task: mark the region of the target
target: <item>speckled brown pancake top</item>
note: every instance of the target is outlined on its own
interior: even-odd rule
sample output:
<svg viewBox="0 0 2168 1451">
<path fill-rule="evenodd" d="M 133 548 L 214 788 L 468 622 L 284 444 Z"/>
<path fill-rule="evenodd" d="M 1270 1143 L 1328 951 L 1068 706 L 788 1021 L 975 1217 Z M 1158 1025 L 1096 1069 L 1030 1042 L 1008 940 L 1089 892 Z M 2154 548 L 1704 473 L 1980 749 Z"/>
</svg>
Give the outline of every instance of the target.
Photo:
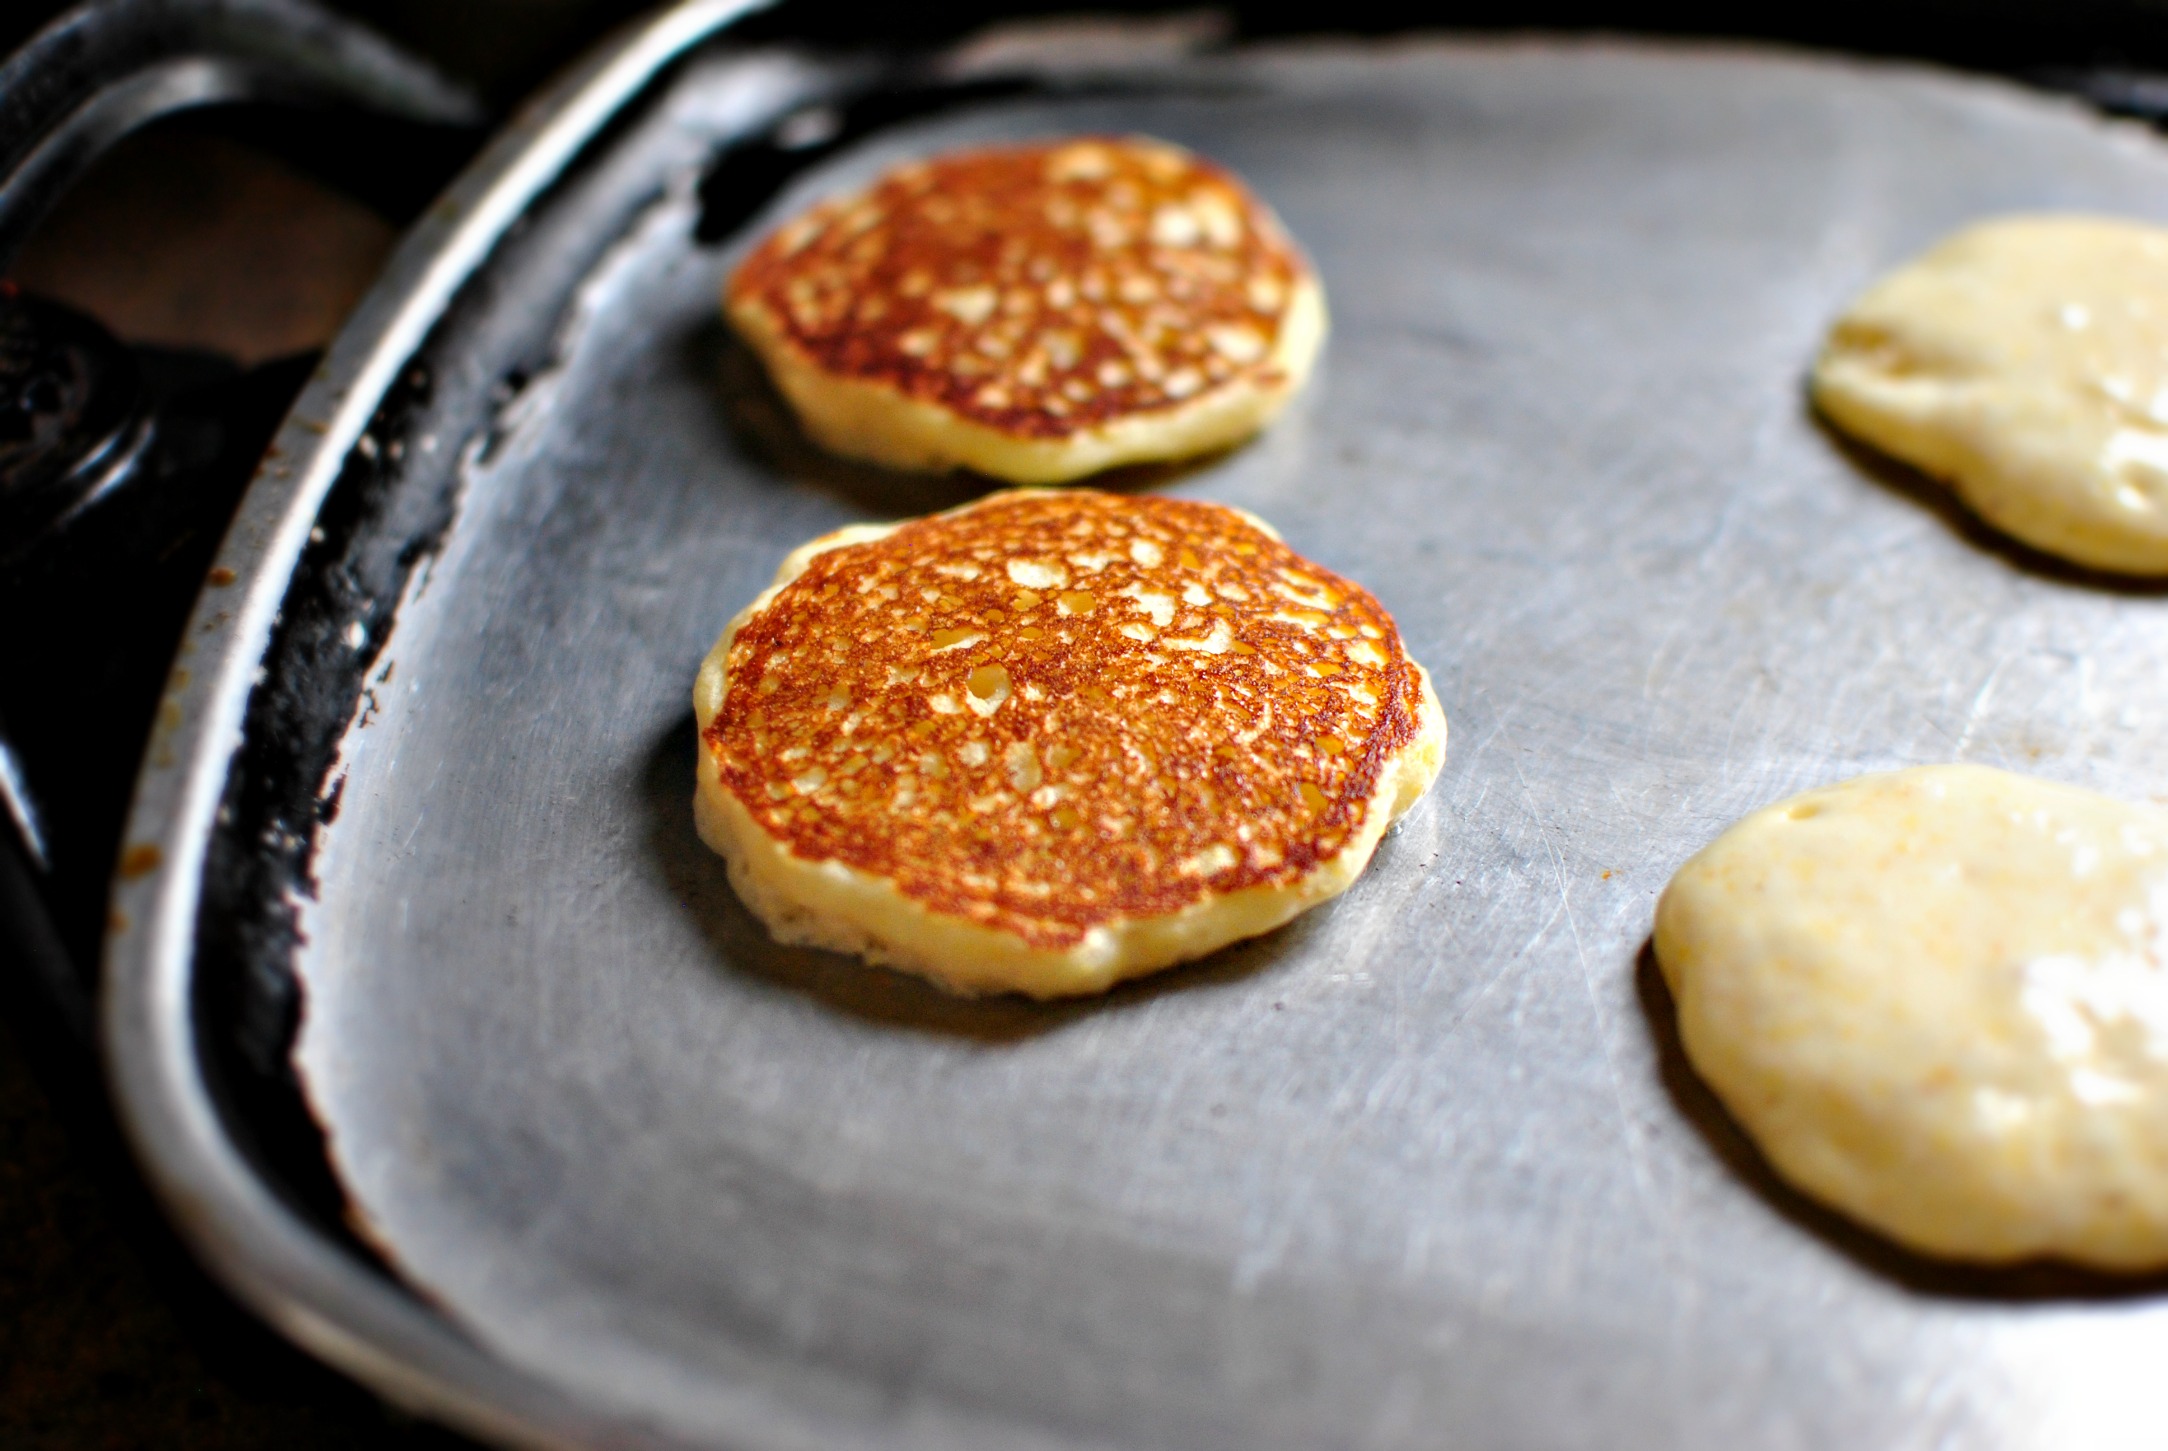
<svg viewBox="0 0 2168 1451">
<path fill-rule="evenodd" d="M 733 308 L 756 303 L 792 345 L 827 373 L 881 383 L 1012 436 L 1059 438 L 1118 417 L 1170 408 L 1244 375 L 1278 382 L 1271 360 L 1295 285 L 1307 268 L 1267 210 L 1232 175 L 1178 148 L 1145 139 L 1092 138 L 1055 144 L 969 151 L 901 165 L 864 192 L 820 204 L 767 237 L 738 268 L 727 290 Z"/>
<path fill-rule="evenodd" d="M 1388 760 L 1418 734 L 1423 688 L 1390 617 L 1367 591 L 1303 559 L 1231 509 L 1189 501 L 1075 491 L 1001 495 L 964 511 L 915 521 L 876 541 L 826 551 L 743 626 L 727 653 L 728 694 L 704 736 L 725 785 L 768 833 L 804 859 L 838 861 L 885 878 L 926 908 L 1013 933 L 1035 948 L 1070 948 L 1097 922 L 1172 913 L 1214 892 L 1292 883 L 1341 849 L 1360 827 Z"/>
</svg>

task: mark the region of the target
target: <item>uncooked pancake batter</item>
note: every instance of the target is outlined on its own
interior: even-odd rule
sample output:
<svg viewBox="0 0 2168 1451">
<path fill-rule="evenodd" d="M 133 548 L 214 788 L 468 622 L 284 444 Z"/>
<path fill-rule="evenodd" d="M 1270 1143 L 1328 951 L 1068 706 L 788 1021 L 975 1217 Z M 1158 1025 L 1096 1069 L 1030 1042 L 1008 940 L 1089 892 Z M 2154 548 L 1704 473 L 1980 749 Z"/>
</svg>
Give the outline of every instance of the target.
<svg viewBox="0 0 2168 1451">
<path fill-rule="evenodd" d="M 2168 229 L 2111 218 L 2040 215 L 1996 219 L 1964 230 L 1873 285 L 1836 322 L 1813 373 L 1813 395 L 1822 412 L 1843 431 L 1947 483 L 1985 521 L 2027 544 L 2083 565 L 2131 574 L 2168 574 Z"/>
<path fill-rule="evenodd" d="M 2168 811 L 1988 768 L 1953 764 L 1866 776 L 1794 797 L 1743 819 L 1679 869 L 1658 907 L 1654 943 L 1689 1059 L 1784 1177 L 1831 1205 L 1924 1253 L 1996 1263 L 2048 1256 L 2117 1271 L 2168 1266 Z"/>
</svg>

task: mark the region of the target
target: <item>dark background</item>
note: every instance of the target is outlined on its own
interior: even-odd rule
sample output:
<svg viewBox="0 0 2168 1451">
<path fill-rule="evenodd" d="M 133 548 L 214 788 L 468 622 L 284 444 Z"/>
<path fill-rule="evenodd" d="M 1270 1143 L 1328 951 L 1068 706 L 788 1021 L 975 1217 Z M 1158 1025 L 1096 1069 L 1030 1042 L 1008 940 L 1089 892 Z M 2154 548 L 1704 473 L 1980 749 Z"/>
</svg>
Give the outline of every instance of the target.
<svg viewBox="0 0 2168 1451">
<path fill-rule="evenodd" d="M 17 964 L 0 954 L 0 1448 L 391 1448 L 454 1451 L 467 1442 L 399 1415 L 259 1327 L 197 1271 L 138 1182 L 109 1118 L 96 1068 Z M 10 280 L 93 315 L 129 344 L 222 359 L 276 385 L 326 344 L 379 267 L 419 199 L 358 201 L 310 173 L 305 160 L 215 116 L 169 121 L 117 148 L 61 205 L 21 254 Z M 1894 0 L 1802 6 L 1552 3 L 1397 4 L 1336 0 L 1328 6 L 1260 5 L 1243 9 L 1237 33 L 1389 30 L 1411 25 L 1482 28 L 1597 28 L 1775 39 L 1875 53 L 1924 56 L 2087 92 L 2121 110 L 2168 113 L 2168 0 Z M 343 0 L 339 5 L 475 87 L 498 116 L 607 31 L 649 8 L 626 0 Z M 749 27 L 840 46 L 918 44 L 967 30 L 999 14 L 1130 11 L 1130 4 L 890 4 L 876 11 L 790 0 Z M 47 0 L 0 0 L 0 54 L 11 51 L 64 8 Z M 123 792 L 134 751 L 103 763 Z M 81 910 L 102 921 L 95 869 Z M 82 690 L 87 668 L 41 684 Z"/>
</svg>

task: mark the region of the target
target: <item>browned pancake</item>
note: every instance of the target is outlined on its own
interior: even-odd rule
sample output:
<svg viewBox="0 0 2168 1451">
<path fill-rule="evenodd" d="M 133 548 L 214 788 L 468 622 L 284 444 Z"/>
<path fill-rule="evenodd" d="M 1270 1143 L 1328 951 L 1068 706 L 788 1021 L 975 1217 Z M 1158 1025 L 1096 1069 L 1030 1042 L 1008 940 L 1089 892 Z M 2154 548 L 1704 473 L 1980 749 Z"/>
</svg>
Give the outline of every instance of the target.
<svg viewBox="0 0 2168 1451">
<path fill-rule="evenodd" d="M 1053 481 L 1061 459 L 1088 466 L 1222 445 L 1257 427 L 1307 370 L 1324 325 L 1311 273 L 1269 211 L 1230 173 L 1181 149 L 1146 139 L 1093 138 L 955 153 L 897 167 L 865 191 L 820 204 L 767 237 L 741 264 L 728 284 L 727 306 L 818 437 L 841 450 L 894 463 L 972 466 L 1027 481 Z M 918 404 L 933 417 L 890 411 L 870 423 L 859 415 L 887 401 Z M 822 384 L 868 389 L 841 403 Z M 1038 444 L 1037 449 L 1000 450 L 1000 439 Z M 1098 449 L 1062 450 L 1069 441 L 1099 443 Z M 1163 430 L 1118 426 L 1158 420 Z"/>
<path fill-rule="evenodd" d="M 1435 773 L 1444 723 L 1392 620 L 1368 591 L 1298 556 L 1247 514 L 1201 502 L 1078 491 L 1012 493 L 810 555 L 800 573 L 744 618 L 720 652 L 727 690 L 702 733 L 719 782 L 772 840 L 803 861 L 838 863 L 884 881 L 929 912 L 990 927 L 1034 949 L 1067 950 L 1101 924 L 1176 914 L 1211 896 L 1300 883 L 1363 836 L 1375 844 L 1382 773 L 1399 771 L 1418 737 L 1438 739 L 1415 792 Z"/>
</svg>

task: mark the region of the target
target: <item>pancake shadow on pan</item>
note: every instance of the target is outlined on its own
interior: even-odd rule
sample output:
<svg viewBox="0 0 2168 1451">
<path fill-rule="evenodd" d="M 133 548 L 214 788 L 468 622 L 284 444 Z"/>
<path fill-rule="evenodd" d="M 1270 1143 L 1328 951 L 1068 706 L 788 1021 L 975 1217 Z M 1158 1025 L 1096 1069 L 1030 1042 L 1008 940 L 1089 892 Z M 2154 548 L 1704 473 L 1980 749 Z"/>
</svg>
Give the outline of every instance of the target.
<svg viewBox="0 0 2168 1451">
<path fill-rule="evenodd" d="M 1636 962 L 1636 993 L 1658 1052 L 1659 1073 L 1668 1097 L 1731 1172 L 1790 1224 L 1822 1240 L 1862 1267 L 1917 1294 L 1956 1300 L 2015 1302 L 2107 1302 L 2157 1297 L 2168 1291 L 2168 1271 L 2139 1276 L 2110 1275 L 2044 1259 L 2008 1266 L 1982 1266 L 1940 1261 L 1914 1253 L 1809 1198 L 1783 1180 L 1688 1062 L 1677 1030 L 1675 1005 L 1650 942 L 1645 942 Z"/>
<path fill-rule="evenodd" d="M 723 415 L 740 449 L 767 466 L 779 480 L 811 486 L 836 496 L 877 518 L 905 518 L 946 510 L 1010 486 L 1003 481 L 974 473 L 916 474 L 842 458 L 809 440 L 757 357 L 718 315 L 688 333 L 684 343 L 690 367 L 710 382 L 719 399 Z M 1247 445 L 1247 439 L 1228 448 L 1178 461 L 1132 464 L 1073 481 L 1075 485 L 1113 492 L 1143 492 L 1172 485 L 1211 467 Z"/>
<path fill-rule="evenodd" d="M 697 837 L 692 810 L 698 742 L 695 720 L 689 712 L 656 740 L 642 763 L 641 795 L 645 807 L 647 847 L 669 891 L 714 950 L 719 970 L 748 975 L 866 1021 L 925 1034 L 995 1044 L 1027 1040 L 1098 1014 L 1131 1010 L 1164 994 L 1230 985 L 1261 975 L 1300 949 L 1320 918 L 1314 911 L 1263 937 L 1236 943 L 1199 961 L 1129 982 L 1099 996 L 1043 1003 L 1011 994 L 975 999 L 949 994 L 909 974 L 869 966 L 840 953 L 778 944 L 743 905 L 729 882 L 723 860 Z"/>
<path fill-rule="evenodd" d="M 1814 425 L 1837 452 L 1868 480 L 1940 517 L 1952 531 L 1981 552 L 1994 555 L 2021 572 L 2060 583 L 2135 598 L 2168 598 L 2168 580 L 2112 573 L 2081 566 L 2025 544 L 1993 528 L 1965 506 L 1952 488 L 1910 466 L 1849 437 L 1808 403 L 1808 413 Z"/>
</svg>

